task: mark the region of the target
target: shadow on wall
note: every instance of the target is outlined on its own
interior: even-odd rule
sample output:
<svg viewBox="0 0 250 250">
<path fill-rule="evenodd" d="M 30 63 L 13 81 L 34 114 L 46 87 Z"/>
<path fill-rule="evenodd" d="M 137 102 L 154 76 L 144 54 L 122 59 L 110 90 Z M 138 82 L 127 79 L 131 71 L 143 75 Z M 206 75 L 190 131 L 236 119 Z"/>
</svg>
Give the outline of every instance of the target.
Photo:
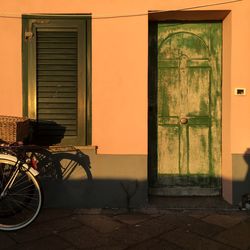
<svg viewBox="0 0 250 250">
<path fill-rule="evenodd" d="M 96 179 L 92 177 L 90 157 L 74 147 L 66 147 L 67 151 L 58 151 L 60 147 L 50 150 L 36 146 L 26 146 L 26 151 L 36 156 L 38 160 L 37 168 L 40 173 L 39 177 L 44 193 L 44 206 L 47 207 L 74 208 L 103 208 L 107 207 L 120 208 L 125 208 L 129 209 L 133 207 L 144 205 L 141 197 L 145 197 L 147 194 L 147 182 L 139 182 L 138 180 L 116 179 Z M 99 163 L 97 168 L 101 167 Z"/>
<path fill-rule="evenodd" d="M 247 164 L 248 168 L 247 170 L 246 177 L 245 179 L 248 180 L 250 180 L 250 148 L 248 148 L 245 153 L 244 155 L 244 159 Z M 248 186 L 250 189 L 250 182 L 248 182 Z"/>
<path fill-rule="evenodd" d="M 245 197 L 249 194 L 249 203 L 250 201 L 250 148 L 248 148 L 243 155 L 241 154 L 237 154 L 233 155 L 232 164 L 233 170 L 232 168 L 233 186 L 233 203 L 236 205 L 240 204 L 244 198 Z"/>
<path fill-rule="evenodd" d="M 80 168 L 84 171 L 84 174 L 88 180 L 92 179 L 90 168 L 90 161 L 89 157 L 80 151 L 73 148 L 74 154 L 66 152 L 60 152 L 54 153 L 43 147 L 31 145 L 31 146 L 27 145 L 29 146 L 25 146 L 25 151 L 28 153 L 33 155 L 38 160 L 37 167 L 40 174 L 39 176 L 43 179 L 49 178 L 51 180 L 66 180 L 70 177 Z"/>
<path fill-rule="evenodd" d="M 120 207 L 125 208 L 137 207 L 145 204 L 147 199 L 147 181 L 139 181 L 135 179 L 107 178 L 93 178 L 91 170 L 91 165 L 90 156 L 71 146 L 63 147 L 57 146 L 49 149 L 48 146 L 60 144 L 61 141 L 68 132 L 66 127 L 60 125 L 52 121 L 41 120 L 37 121 L 31 121 L 31 125 L 32 135 L 28 143 L 40 146 L 26 146 L 26 151 L 34 155 L 38 161 L 38 167 L 40 182 L 42 186 L 44 194 L 44 207 L 84 208 L 98 208 L 111 207 L 116 208 Z M 117 171 L 117 169 L 123 161 L 123 158 L 111 163 L 113 157 L 110 159 L 90 153 L 92 160 L 94 159 L 95 169 L 95 174 L 99 176 L 107 176 L 104 169 L 108 166 L 112 167 L 111 171 Z"/>
<path fill-rule="evenodd" d="M 31 121 L 31 134 L 30 143 L 33 144 L 44 146 L 59 144 L 62 140 L 63 139 L 66 132 L 66 127 L 63 126 L 53 121 L 42 120 L 34 121 L 35 120 Z"/>
</svg>

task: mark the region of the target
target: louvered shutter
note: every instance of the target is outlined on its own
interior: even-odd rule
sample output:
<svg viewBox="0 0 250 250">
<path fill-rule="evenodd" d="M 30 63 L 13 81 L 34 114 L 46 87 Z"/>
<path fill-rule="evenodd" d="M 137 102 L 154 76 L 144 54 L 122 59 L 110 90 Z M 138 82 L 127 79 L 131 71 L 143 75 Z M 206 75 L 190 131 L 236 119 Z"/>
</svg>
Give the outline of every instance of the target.
<svg viewBox="0 0 250 250">
<path fill-rule="evenodd" d="M 76 31 L 43 31 L 38 30 L 36 35 L 37 57 L 37 121 L 38 119 L 37 133 L 40 141 L 44 138 L 50 137 L 53 136 L 55 142 L 60 140 L 62 136 L 77 136 L 77 74 L 78 76 L 77 67 L 77 35 L 78 35 Z"/>
<path fill-rule="evenodd" d="M 30 118 L 35 118 L 34 137 L 37 144 L 49 145 L 56 144 L 87 145 L 87 122 L 89 114 L 88 99 L 89 93 L 87 93 L 88 69 L 89 58 L 87 56 L 87 21 L 83 20 L 39 18 L 24 20 L 24 25 L 32 32 L 33 37 L 26 40 L 24 44 L 27 48 L 28 60 L 27 76 L 28 80 L 27 113 Z"/>
</svg>

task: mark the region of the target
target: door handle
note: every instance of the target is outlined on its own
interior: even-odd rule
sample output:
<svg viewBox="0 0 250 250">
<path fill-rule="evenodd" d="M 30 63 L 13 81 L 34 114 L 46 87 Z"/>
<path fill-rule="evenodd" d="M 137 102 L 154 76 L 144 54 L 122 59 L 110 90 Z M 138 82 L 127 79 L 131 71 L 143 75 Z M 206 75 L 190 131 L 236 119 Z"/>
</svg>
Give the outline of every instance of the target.
<svg viewBox="0 0 250 250">
<path fill-rule="evenodd" d="M 188 118 L 184 117 L 183 116 L 180 120 L 180 124 L 187 124 L 188 122 Z"/>
</svg>

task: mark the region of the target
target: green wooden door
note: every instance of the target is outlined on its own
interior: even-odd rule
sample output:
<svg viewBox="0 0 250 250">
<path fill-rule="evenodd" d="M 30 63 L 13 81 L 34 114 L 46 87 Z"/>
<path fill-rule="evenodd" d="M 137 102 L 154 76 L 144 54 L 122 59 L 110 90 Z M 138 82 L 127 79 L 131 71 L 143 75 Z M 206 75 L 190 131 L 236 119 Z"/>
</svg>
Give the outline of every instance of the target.
<svg viewBox="0 0 250 250">
<path fill-rule="evenodd" d="M 221 173 L 221 48 L 222 40 L 221 23 L 214 23 L 209 23 L 163 24 L 158 24 L 158 75 L 157 104 L 158 108 L 157 112 L 158 136 L 157 140 L 158 168 L 158 178 L 157 182 L 158 186 L 165 188 L 165 194 L 170 195 L 216 195 L 220 193 Z"/>
</svg>

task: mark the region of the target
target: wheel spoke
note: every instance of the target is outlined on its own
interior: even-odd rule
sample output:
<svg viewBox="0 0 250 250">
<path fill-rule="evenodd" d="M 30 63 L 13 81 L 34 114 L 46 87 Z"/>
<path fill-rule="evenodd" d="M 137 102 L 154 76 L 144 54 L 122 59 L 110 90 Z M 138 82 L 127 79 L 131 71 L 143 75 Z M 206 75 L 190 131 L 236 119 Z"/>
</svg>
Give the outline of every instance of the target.
<svg viewBox="0 0 250 250">
<path fill-rule="evenodd" d="M 21 189 L 18 189 L 17 192 L 23 191 L 29 189 L 27 188 L 33 187 L 33 184 L 28 185 L 30 186 L 26 186 Z M 13 187 L 11 190 L 12 192 Z M 17 188 L 13 189 L 16 190 L 16 189 Z"/>
<path fill-rule="evenodd" d="M 1 197 L 0 206 L 0 230 L 5 230 L 7 231 L 20 229 L 29 224 L 35 219 L 38 214 L 41 207 L 41 194 L 39 184 L 35 178 L 28 170 L 24 170 L 20 169 L 20 171 L 18 175 L 14 181 L 11 188 L 7 189 L 6 196 Z M 1 162 L 0 158 L 0 178 L 1 182 L 0 190 L 2 190 L 13 173 L 13 169 L 15 169 L 15 162 L 8 164 Z"/>
<path fill-rule="evenodd" d="M 28 177 L 25 176 L 25 174 L 20 177 L 20 173 L 18 176 L 18 178 L 17 176 L 15 183 L 11 186 L 19 186 L 20 181 L 21 182 L 22 185 L 23 181 L 22 183 L 21 181 L 23 180 L 26 182 L 28 182 L 28 180 L 24 179 Z"/>
<path fill-rule="evenodd" d="M 29 204 L 31 203 L 25 203 L 27 202 L 20 201 L 16 199 L 13 199 L 12 202 L 16 204 L 15 205 L 19 207 L 24 209 L 31 208 L 34 210 L 36 209 L 34 208 Z"/>
</svg>

